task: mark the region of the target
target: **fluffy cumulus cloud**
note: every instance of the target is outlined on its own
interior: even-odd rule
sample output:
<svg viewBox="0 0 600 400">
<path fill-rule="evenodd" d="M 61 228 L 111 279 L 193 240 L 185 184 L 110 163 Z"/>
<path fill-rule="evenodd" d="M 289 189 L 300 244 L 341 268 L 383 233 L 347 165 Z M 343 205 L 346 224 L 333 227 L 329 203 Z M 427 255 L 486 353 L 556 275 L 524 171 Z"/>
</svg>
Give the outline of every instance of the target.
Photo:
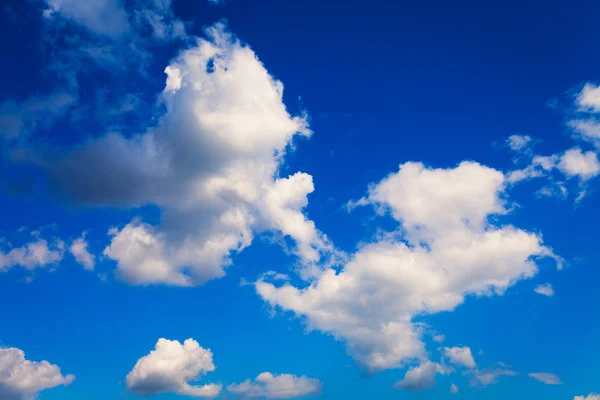
<svg viewBox="0 0 600 400">
<path fill-rule="evenodd" d="M 541 284 L 537 286 L 534 288 L 534 292 L 539 294 L 542 295 L 550 297 L 554 296 L 555 293 L 553 288 L 551 284 L 549 283 L 544 283 L 546 284 Z"/>
<path fill-rule="evenodd" d="M 545 384 L 552 385 L 558 385 L 562 384 L 561 380 L 560 379 L 556 374 L 550 373 L 540 372 L 536 372 L 538 373 L 529 373 L 528 375 L 532 378 L 537 380 Z"/>
<path fill-rule="evenodd" d="M 452 383 L 454 384 L 451 384 L 450 388 L 450 392 L 451 394 L 455 394 L 458 393 L 459 389 L 459 388 L 456 384 Z"/>
<path fill-rule="evenodd" d="M 69 248 L 69 250 L 75 258 L 77 262 L 84 266 L 85 270 L 93 270 L 95 263 L 95 257 L 88 250 L 88 244 L 85 238 L 85 234 L 83 236 L 74 240 Z"/>
<path fill-rule="evenodd" d="M 436 382 L 435 378 L 437 374 L 447 374 L 451 372 L 451 369 L 439 364 L 427 361 L 420 365 L 412 368 L 407 371 L 404 378 L 400 381 L 394 384 L 394 388 L 401 389 L 406 389 L 416 391 L 423 391 L 434 386 Z"/>
<path fill-rule="evenodd" d="M 269 372 L 263 372 L 254 379 L 254 381 L 248 380 L 238 384 L 232 384 L 227 387 L 228 392 L 238 395 L 245 398 L 258 398 L 277 399 L 316 396 L 322 394 L 322 385 L 320 381 L 316 379 L 303 376 L 300 377 L 288 374 L 273 374 Z"/>
<path fill-rule="evenodd" d="M 242 44 L 227 31 L 222 23 L 207 29 L 207 39 L 199 39 L 195 46 L 184 51 L 166 68 L 167 80 L 161 100 L 166 112 L 157 125 L 140 135 L 128 136 L 114 133 L 89 141 L 58 158 L 49 157 L 44 164 L 52 171 L 58 185 L 76 201 L 90 204 L 132 206 L 154 204 L 162 209 L 161 225 L 154 226 L 136 218 L 125 226 L 110 230 L 112 241 L 103 254 L 117 262 L 119 277 L 135 284 L 164 283 L 183 286 L 195 285 L 224 274 L 224 267 L 230 264 L 230 256 L 251 244 L 255 232 L 270 231 L 296 240 L 295 253 L 308 265 L 318 261 L 322 253 L 332 250 L 327 240 L 303 214 L 308 194 L 314 190 L 312 176 L 299 172 L 284 178 L 278 175 L 279 166 L 294 137 L 310 135 L 305 117 L 290 115 L 282 101 L 283 85 L 271 76 L 250 48 Z"/>
<path fill-rule="evenodd" d="M 64 255 L 65 246 L 64 242 L 60 240 L 56 240 L 50 243 L 45 239 L 36 236 L 36 239 L 19 247 L 14 247 L 6 252 L 0 250 L 0 272 L 8 270 L 15 266 L 19 266 L 31 271 L 36 269 L 45 267 L 56 264 L 61 261 Z"/>
<path fill-rule="evenodd" d="M 182 344 L 176 340 L 172 341 L 160 338 L 157 343 L 154 350 L 137 361 L 132 371 L 127 375 L 126 380 L 128 390 L 137 395 L 144 396 L 151 396 L 163 393 L 173 393 L 195 397 L 215 397 L 221 392 L 221 385 L 214 384 L 194 385 L 189 383 L 195 381 L 203 374 L 215 370 L 211 350 L 202 348 L 194 339 L 188 339 Z"/>
<path fill-rule="evenodd" d="M 454 168 L 442 169 L 429 168 L 420 163 L 409 162 L 401 165 L 399 171 L 370 186 L 367 196 L 351 205 L 373 205 L 379 213 L 391 215 L 399 224 L 398 231 L 380 235 L 374 242 L 361 245 L 342 269 L 324 268 L 321 274 L 306 286 L 298 287 L 289 284 L 277 284 L 262 278 L 255 285 L 257 293 L 272 306 L 291 311 L 303 318 L 310 329 L 318 329 L 346 342 L 350 354 L 367 370 L 375 371 L 402 366 L 408 359 L 426 359 L 425 347 L 421 339 L 423 332 L 412 320 L 414 315 L 453 310 L 469 295 L 488 296 L 502 294 L 519 280 L 533 277 L 538 271 L 535 258 L 555 255 L 543 244 L 540 236 L 511 226 L 494 223 L 491 217 L 508 213 L 505 204 L 506 178 L 502 173 L 474 162 L 464 162 Z"/>
<path fill-rule="evenodd" d="M 446 347 L 444 350 L 444 354 L 449 360 L 452 364 L 457 365 L 463 366 L 469 368 L 476 368 L 476 363 L 469 347 L 454 347 L 450 348 Z"/>
<path fill-rule="evenodd" d="M 0 398 L 4 400 L 35 400 L 40 391 L 53 388 L 62 385 L 67 386 L 75 379 L 75 375 L 69 375 L 63 376 L 59 367 L 46 361 L 36 362 L 27 360 L 23 351 L 16 348 L 0 348 Z"/>
<path fill-rule="evenodd" d="M 600 113 L 600 86 L 590 83 L 586 83 L 577 97 L 576 101 L 580 111 L 585 111 L 589 112 Z"/>
<path fill-rule="evenodd" d="M 577 176 L 584 180 L 592 178 L 596 176 L 600 173 L 600 163 L 596 154 L 592 151 L 583 152 L 580 148 L 574 148 L 565 152 L 561 157 L 558 163 L 558 167 L 563 173 L 569 177 Z"/>
</svg>

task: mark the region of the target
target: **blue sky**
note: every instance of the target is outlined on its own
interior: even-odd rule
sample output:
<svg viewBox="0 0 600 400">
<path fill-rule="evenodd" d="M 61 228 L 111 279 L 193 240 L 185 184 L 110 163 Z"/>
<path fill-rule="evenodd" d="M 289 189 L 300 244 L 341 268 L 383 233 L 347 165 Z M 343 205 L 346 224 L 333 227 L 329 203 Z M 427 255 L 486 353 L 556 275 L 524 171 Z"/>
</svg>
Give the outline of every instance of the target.
<svg viewBox="0 0 600 400">
<path fill-rule="evenodd" d="M 566 7 L 557 3 L 403 2 L 194 0 L 4 0 L 2 8 L 2 83 L 0 90 L 1 191 L 0 262 L 0 400 L 58 399 L 177 398 L 472 399 L 516 398 L 598 400 L 600 304 L 596 225 L 600 166 L 600 103 L 597 4 L 579 1 Z"/>
</svg>

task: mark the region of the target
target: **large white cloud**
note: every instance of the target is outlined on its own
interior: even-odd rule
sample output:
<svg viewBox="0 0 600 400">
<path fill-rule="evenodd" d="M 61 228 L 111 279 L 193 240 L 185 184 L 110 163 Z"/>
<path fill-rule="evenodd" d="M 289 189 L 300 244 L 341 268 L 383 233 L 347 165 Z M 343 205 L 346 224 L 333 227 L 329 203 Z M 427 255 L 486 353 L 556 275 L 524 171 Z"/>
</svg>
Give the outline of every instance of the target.
<svg viewBox="0 0 600 400">
<path fill-rule="evenodd" d="M 285 152 L 295 136 L 310 136 L 305 117 L 290 116 L 282 101 L 283 85 L 269 74 L 254 52 L 229 34 L 221 23 L 207 29 L 207 39 L 199 39 L 196 46 L 182 52 L 166 69 L 167 83 L 161 99 L 166 111 L 157 126 L 140 135 L 129 137 L 115 133 L 91 140 L 62 157 L 46 161 L 60 186 L 76 200 L 84 203 L 129 206 L 154 204 L 162 208 L 161 225 L 152 226 L 140 220 L 133 220 L 123 228 L 111 230 L 112 242 L 103 253 L 117 262 L 119 276 L 135 284 L 162 283 L 186 286 L 199 284 L 209 279 L 222 276 L 232 253 L 249 246 L 256 231 L 272 230 L 296 240 L 295 251 L 306 264 L 316 263 L 322 253 L 332 249 L 328 241 L 301 212 L 307 203 L 307 195 L 314 189 L 311 175 L 301 173 L 279 178 L 278 170 Z"/>
<path fill-rule="evenodd" d="M 138 360 L 133 369 L 126 377 L 127 387 L 132 393 L 143 396 L 151 396 L 163 393 L 173 393 L 196 397 L 215 397 L 221 392 L 221 385 L 215 384 L 193 385 L 189 383 L 197 380 L 204 373 L 214 371 L 215 367 L 213 363 L 212 352 L 199 346 L 198 342 L 192 339 L 188 339 L 182 344 L 176 340 L 172 341 L 160 338 L 156 344 L 155 350 Z"/>
<path fill-rule="evenodd" d="M 502 293 L 518 281 L 534 276 L 538 270 L 534 257 L 553 256 L 552 251 L 543 245 L 541 237 L 509 225 L 493 223 L 491 217 L 507 213 L 505 206 L 506 178 L 501 172 L 473 162 L 464 162 L 453 169 L 431 169 L 419 163 L 404 163 L 399 171 L 370 186 L 368 195 L 352 205 L 374 205 L 379 212 L 391 214 L 401 225 L 398 231 L 384 234 L 372 243 L 363 244 L 341 270 L 326 267 L 321 276 L 305 287 L 295 287 L 288 283 L 280 287 L 264 278 L 255 283 L 259 295 L 272 306 L 291 311 L 304 318 L 309 328 L 327 332 L 346 342 L 350 353 L 366 369 L 374 371 L 401 366 L 410 359 L 423 359 L 427 357 L 419 326 L 412 322 L 414 315 L 452 310 L 463 302 L 466 295 L 488 296 Z"/>
<path fill-rule="evenodd" d="M 228 392 L 247 398 L 260 398 L 275 399 L 300 397 L 317 396 L 322 393 L 322 385 L 320 381 L 316 379 L 303 376 L 297 376 L 289 374 L 273 374 L 269 372 L 263 372 L 254 379 L 254 381 L 248 380 L 238 384 L 232 384 L 227 387 Z"/>
<path fill-rule="evenodd" d="M 22 350 L 15 348 L 0 348 L 0 399 L 5 400 L 35 400 L 40 391 L 53 388 L 62 385 L 67 386 L 75 379 L 74 375 L 62 375 L 59 367 L 46 361 L 36 362 L 25 359 L 25 354 Z"/>
</svg>

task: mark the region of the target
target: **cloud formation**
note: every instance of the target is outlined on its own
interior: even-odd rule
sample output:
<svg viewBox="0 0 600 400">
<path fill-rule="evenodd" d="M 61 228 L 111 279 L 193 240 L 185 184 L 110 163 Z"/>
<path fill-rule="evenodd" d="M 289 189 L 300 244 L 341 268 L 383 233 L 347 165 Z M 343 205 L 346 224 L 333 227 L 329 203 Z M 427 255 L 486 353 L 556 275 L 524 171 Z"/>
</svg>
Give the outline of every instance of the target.
<svg viewBox="0 0 600 400">
<path fill-rule="evenodd" d="M 427 361 L 420 365 L 409 369 L 402 380 L 394 384 L 394 388 L 399 389 L 406 389 L 416 391 L 423 391 L 434 386 L 436 382 L 435 376 L 439 373 L 442 374 L 448 374 L 451 370 L 439 364 Z"/>
<path fill-rule="evenodd" d="M 245 398 L 258 398 L 277 399 L 301 397 L 316 396 L 321 395 L 322 391 L 322 385 L 319 380 L 302 376 L 300 377 L 288 374 L 273 374 L 269 372 L 263 372 L 254 379 L 254 381 L 248 380 L 238 384 L 232 384 L 227 387 L 228 392 L 238 395 Z"/>
<path fill-rule="evenodd" d="M 294 137 L 311 135 L 305 117 L 289 115 L 282 101 L 283 85 L 271 76 L 252 50 L 238 41 L 219 23 L 207 29 L 207 39 L 199 39 L 196 46 L 182 52 L 165 70 L 167 77 L 165 89 L 161 96 L 166 112 L 156 127 L 149 128 L 145 133 L 131 137 L 115 133 L 91 140 L 60 157 L 48 159 L 46 163 L 61 188 L 77 202 L 95 205 L 115 205 L 130 207 L 152 203 L 162 209 L 162 225 L 154 226 L 136 218 L 124 227 L 110 230 L 112 241 L 103 254 L 117 262 L 118 276 L 133 284 L 163 283 L 182 286 L 196 285 L 223 275 L 232 253 L 238 252 L 251 244 L 255 232 L 269 231 L 292 238 L 297 244 L 294 251 L 306 265 L 317 262 L 322 253 L 332 250 L 329 242 L 301 212 L 314 188 L 311 176 L 301 172 L 285 177 L 278 177 L 279 166 Z"/>
<path fill-rule="evenodd" d="M 75 239 L 70 246 L 69 250 L 76 260 L 79 263 L 84 266 L 85 270 L 94 270 L 95 261 L 95 257 L 88 250 L 88 244 L 85 238 L 85 233 L 82 237 Z"/>
<path fill-rule="evenodd" d="M 450 348 L 446 347 L 444 350 L 444 354 L 449 360 L 452 364 L 457 365 L 463 366 L 469 368 L 475 368 L 476 364 L 469 347 L 454 347 Z"/>
<path fill-rule="evenodd" d="M 401 165 L 399 171 L 370 186 L 367 196 L 350 205 L 373 205 L 379 213 L 391 215 L 400 225 L 398 231 L 380 235 L 374 242 L 362 245 L 341 270 L 326 267 L 320 276 L 305 287 L 295 287 L 288 283 L 278 286 L 264 278 L 256 282 L 256 292 L 272 306 L 291 311 L 304 318 L 308 327 L 332 334 L 347 343 L 349 353 L 367 370 L 376 371 L 398 367 L 411 359 L 424 359 L 426 355 L 420 328 L 412 322 L 413 315 L 452 310 L 462 303 L 467 295 L 489 296 L 502 294 L 519 280 L 533 277 L 538 271 L 534 258 L 547 256 L 555 257 L 550 249 L 543 245 L 540 237 L 512 226 L 493 223 L 491 217 L 508 213 L 505 207 L 506 178 L 501 172 L 473 162 L 463 162 L 454 168 L 442 169 L 429 168 L 420 163 L 409 162 Z"/>
<path fill-rule="evenodd" d="M 207 384 L 200 386 L 190 384 L 190 382 L 196 381 L 202 374 L 216 370 L 212 358 L 212 352 L 199 346 L 198 342 L 192 339 L 188 339 L 182 344 L 176 340 L 161 339 L 157 342 L 154 350 L 137 361 L 131 372 L 127 375 L 126 380 L 128 390 L 137 395 L 144 396 L 151 396 L 163 393 L 173 393 L 196 397 L 215 397 L 221 392 L 221 385 L 213 384 Z"/>
<path fill-rule="evenodd" d="M 8 270 L 15 266 L 19 266 L 31 271 L 39 268 L 43 268 L 57 263 L 62 260 L 64 255 L 65 245 L 63 241 L 58 239 L 51 243 L 44 239 L 38 236 L 35 240 L 27 243 L 19 247 L 13 247 L 7 252 L 0 251 L 0 272 Z"/>
<path fill-rule="evenodd" d="M 36 362 L 25 359 L 25 354 L 22 350 L 15 348 L 0 348 L 0 398 L 4 400 L 32 400 L 36 399 L 39 392 L 48 389 L 63 385 L 67 386 L 72 383 L 75 378 L 74 375 L 62 375 L 59 367 L 46 361 Z"/>
<path fill-rule="evenodd" d="M 518 375 L 518 373 L 510 369 L 502 367 L 504 368 L 487 368 L 483 370 L 474 370 L 470 373 L 471 379 L 471 386 L 486 386 L 498 383 L 500 377 L 505 376 L 514 376 Z"/>
<path fill-rule="evenodd" d="M 545 384 L 552 385 L 558 385 L 562 384 L 562 382 L 559 377 L 555 374 L 551 373 L 538 372 L 536 373 L 529 373 L 528 375 L 532 378 L 537 380 Z"/>
<path fill-rule="evenodd" d="M 541 284 L 537 286 L 534 288 L 534 292 L 539 294 L 542 295 L 550 297 L 554 296 L 555 293 L 553 288 L 551 284 L 549 283 L 544 283 L 546 284 Z"/>
</svg>

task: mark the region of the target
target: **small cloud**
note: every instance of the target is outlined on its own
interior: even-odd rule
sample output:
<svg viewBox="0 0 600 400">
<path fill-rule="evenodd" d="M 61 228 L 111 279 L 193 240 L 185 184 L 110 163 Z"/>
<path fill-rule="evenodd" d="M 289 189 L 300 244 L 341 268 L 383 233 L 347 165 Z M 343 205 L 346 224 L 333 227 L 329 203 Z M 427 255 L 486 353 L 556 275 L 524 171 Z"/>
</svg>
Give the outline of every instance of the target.
<svg viewBox="0 0 600 400">
<path fill-rule="evenodd" d="M 269 372 L 263 372 L 254 379 L 254 381 L 248 380 L 238 384 L 232 384 L 227 387 L 228 392 L 247 398 L 289 398 L 315 396 L 322 394 L 322 384 L 319 380 L 302 376 L 298 377 L 290 374 L 273 374 Z"/>
<path fill-rule="evenodd" d="M 555 293 L 553 288 L 551 284 L 549 283 L 544 283 L 546 284 L 541 284 L 537 286 L 534 288 L 534 292 L 539 294 L 542 295 L 550 297 L 554 296 Z"/>
<path fill-rule="evenodd" d="M 73 241 L 69 249 L 71 253 L 75 258 L 77 262 L 84 266 L 85 269 L 91 271 L 94 269 L 95 261 L 95 257 L 88 250 L 88 244 L 85 239 L 85 232 L 81 237 Z"/>
<path fill-rule="evenodd" d="M 442 343 L 445 339 L 445 335 L 441 334 L 439 335 L 437 335 L 433 336 L 433 340 L 438 343 Z"/>
<path fill-rule="evenodd" d="M 537 373 L 529 373 L 530 377 L 539 381 L 545 384 L 552 385 L 558 385 L 562 384 L 562 382 L 556 374 L 550 373 L 539 372 Z"/>
<path fill-rule="evenodd" d="M 455 384 L 453 383 L 450 388 L 450 393 L 454 394 L 458 393 L 459 389 L 459 387 Z"/>
<path fill-rule="evenodd" d="M 476 363 L 474 359 L 470 348 L 465 346 L 466 347 L 460 347 L 444 348 L 444 355 L 449 359 L 452 364 L 464 366 L 468 368 L 476 368 Z"/>
<path fill-rule="evenodd" d="M 486 386 L 497 383 L 501 376 L 515 376 L 519 373 L 506 368 L 497 369 L 491 368 L 487 368 L 483 370 L 475 370 L 471 375 L 471 386 L 480 386 L 478 387 Z"/>
</svg>

